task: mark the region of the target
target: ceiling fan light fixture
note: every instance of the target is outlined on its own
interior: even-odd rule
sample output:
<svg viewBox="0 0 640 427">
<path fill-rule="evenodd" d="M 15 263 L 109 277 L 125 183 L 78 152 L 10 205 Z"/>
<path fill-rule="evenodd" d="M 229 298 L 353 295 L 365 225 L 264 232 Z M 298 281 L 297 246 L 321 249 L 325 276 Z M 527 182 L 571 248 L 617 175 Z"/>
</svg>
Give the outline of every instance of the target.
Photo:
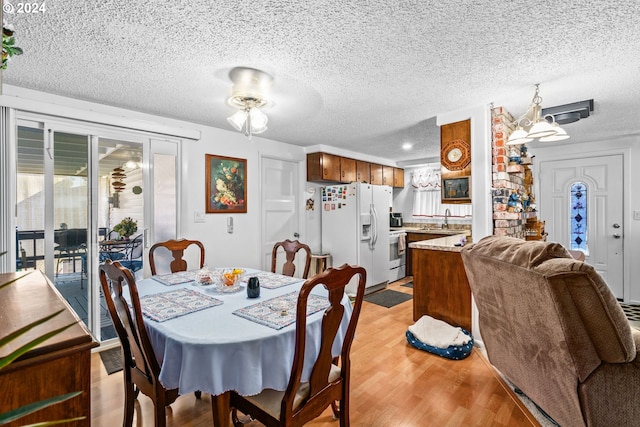
<svg viewBox="0 0 640 427">
<path fill-rule="evenodd" d="M 247 117 L 247 112 L 244 110 L 238 110 L 232 115 L 227 118 L 227 120 L 232 126 L 232 127 L 238 131 L 242 131 L 245 122 Z"/>
<path fill-rule="evenodd" d="M 268 121 L 268 117 L 258 108 L 252 108 L 249 110 L 249 114 L 251 117 L 251 125 L 253 129 L 253 133 L 258 133 L 257 130 L 262 129 L 262 131 L 266 130 L 266 126 Z"/>
<path fill-rule="evenodd" d="M 244 67 L 234 67 L 229 74 L 230 79 L 234 82 L 232 96 L 228 98 L 227 104 L 239 110 L 226 119 L 234 129 L 241 132 L 244 130 L 245 134 L 250 140 L 253 134 L 259 134 L 265 132 L 267 129 L 268 116 L 260 109 L 269 104 L 266 94 L 271 85 L 273 79 L 270 75 L 260 70 Z"/>
</svg>

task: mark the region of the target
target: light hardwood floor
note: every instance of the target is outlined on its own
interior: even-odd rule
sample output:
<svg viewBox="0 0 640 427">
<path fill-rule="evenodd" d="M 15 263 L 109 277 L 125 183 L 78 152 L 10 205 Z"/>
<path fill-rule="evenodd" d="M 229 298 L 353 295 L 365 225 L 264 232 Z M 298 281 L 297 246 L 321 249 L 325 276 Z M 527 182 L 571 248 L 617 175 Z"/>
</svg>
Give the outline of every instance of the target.
<svg viewBox="0 0 640 427">
<path fill-rule="evenodd" d="M 405 330 L 413 322 L 411 300 L 388 309 L 364 301 L 352 350 L 351 395 L 350 419 L 352 427 L 503 426 L 536 426 L 540 425 L 514 394 L 501 380 L 478 350 L 474 348 L 470 357 L 460 361 L 449 360 L 412 348 L 405 339 Z M 92 358 L 92 426 L 114 427 L 122 424 L 123 398 L 122 373 L 107 375 L 97 353 Z M 212 422 L 210 398 L 204 393 L 201 400 L 196 400 L 193 393 L 179 397 L 167 412 L 168 427 L 187 426 L 211 426 Z M 153 426 L 152 402 L 142 394 L 137 401 L 134 426 Z M 336 427 L 340 424 L 332 419 L 331 411 L 327 410 L 323 415 L 307 425 L 311 427 Z M 389 289 L 410 293 L 412 289 L 401 286 L 404 280 L 390 284 Z M 254 421 L 245 426 L 256 427 L 263 425 Z"/>
</svg>

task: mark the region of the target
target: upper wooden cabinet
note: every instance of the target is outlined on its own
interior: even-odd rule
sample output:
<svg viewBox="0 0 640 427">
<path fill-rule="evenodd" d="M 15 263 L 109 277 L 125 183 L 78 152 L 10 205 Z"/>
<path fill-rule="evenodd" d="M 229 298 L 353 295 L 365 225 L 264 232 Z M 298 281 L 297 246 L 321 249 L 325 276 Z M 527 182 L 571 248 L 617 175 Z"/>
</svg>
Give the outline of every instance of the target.
<svg viewBox="0 0 640 427">
<path fill-rule="evenodd" d="M 348 183 L 356 181 L 356 160 L 348 158 L 341 157 L 340 162 L 341 176 L 340 181 L 344 183 Z"/>
<path fill-rule="evenodd" d="M 369 183 L 371 179 L 370 172 L 370 163 L 364 161 L 356 160 L 356 182 L 362 182 Z"/>
<path fill-rule="evenodd" d="M 394 168 L 393 179 L 393 187 L 405 188 L 404 187 L 404 170 L 399 168 Z"/>
<path fill-rule="evenodd" d="M 403 169 L 371 163 L 359 160 L 339 156 L 326 153 L 317 152 L 307 154 L 307 181 L 314 182 L 337 182 L 341 183 L 360 182 L 369 183 L 375 185 L 387 185 L 400 188 L 404 187 L 404 173 Z"/>
<path fill-rule="evenodd" d="M 307 154 L 307 181 L 330 181 L 341 182 L 340 157 L 338 156 L 325 153 L 321 153 L 311 153 Z"/>
<path fill-rule="evenodd" d="M 370 163 L 370 183 L 374 185 L 383 185 L 383 169 L 382 165 L 372 163 L 371 165 Z"/>
<path fill-rule="evenodd" d="M 385 185 L 393 186 L 394 180 L 394 167 L 388 166 L 383 166 L 382 169 L 382 184 Z"/>
</svg>

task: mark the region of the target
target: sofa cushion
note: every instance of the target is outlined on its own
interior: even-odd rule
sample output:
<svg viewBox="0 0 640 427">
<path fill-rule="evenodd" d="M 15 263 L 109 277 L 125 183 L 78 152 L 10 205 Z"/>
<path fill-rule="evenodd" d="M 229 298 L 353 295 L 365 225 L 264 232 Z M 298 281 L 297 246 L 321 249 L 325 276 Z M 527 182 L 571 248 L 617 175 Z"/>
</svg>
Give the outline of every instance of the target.
<svg viewBox="0 0 640 427">
<path fill-rule="evenodd" d="M 572 258 L 570 254 L 562 245 L 555 243 L 548 243 L 540 241 L 525 241 L 517 238 L 498 236 L 489 236 L 482 239 L 477 243 L 464 249 L 470 251 L 475 255 L 487 256 L 508 263 L 526 268 L 531 268 L 536 266 L 549 259 L 560 258 Z"/>
</svg>

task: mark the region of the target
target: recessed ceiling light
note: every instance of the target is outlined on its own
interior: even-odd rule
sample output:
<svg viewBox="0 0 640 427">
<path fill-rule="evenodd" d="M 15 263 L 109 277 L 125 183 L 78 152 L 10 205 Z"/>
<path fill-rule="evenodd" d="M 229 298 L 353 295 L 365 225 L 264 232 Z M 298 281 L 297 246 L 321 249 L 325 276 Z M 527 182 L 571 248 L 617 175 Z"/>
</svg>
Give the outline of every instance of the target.
<svg viewBox="0 0 640 427">
<path fill-rule="evenodd" d="M 410 150 L 412 148 L 412 144 L 410 143 L 405 143 L 402 145 L 402 149 L 406 150 Z"/>
</svg>

